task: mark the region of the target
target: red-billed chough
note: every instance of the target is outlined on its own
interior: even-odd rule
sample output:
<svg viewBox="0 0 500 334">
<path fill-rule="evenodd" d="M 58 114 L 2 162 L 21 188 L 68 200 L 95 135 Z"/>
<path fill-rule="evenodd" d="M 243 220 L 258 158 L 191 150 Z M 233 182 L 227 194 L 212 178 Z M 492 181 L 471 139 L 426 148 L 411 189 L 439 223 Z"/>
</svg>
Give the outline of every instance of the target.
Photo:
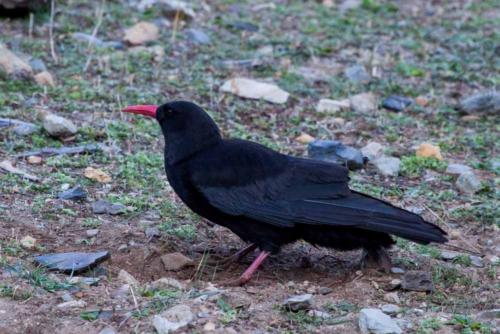
<svg viewBox="0 0 500 334">
<path fill-rule="evenodd" d="M 437 226 L 427 222 L 420 216 L 394 206 L 389 203 L 349 189 L 348 184 L 348 170 L 337 164 L 285 155 L 253 142 L 235 139 L 223 139 L 216 124 L 205 111 L 194 103 L 183 101 L 175 101 L 158 106 L 154 105 L 129 106 L 122 111 L 153 117 L 159 122 L 165 139 L 164 153 L 166 174 L 169 182 L 177 194 L 191 210 L 212 222 L 224 226 L 251 245 L 237 254 L 243 255 L 258 247 L 261 253 L 239 279 L 240 284 L 246 283 L 266 257 L 279 251 L 283 245 L 302 239 L 314 245 L 342 250 L 364 249 L 368 255 L 379 259 L 386 249 L 394 243 L 391 234 L 422 244 L 446 242 L 445 232 Z"/>
</svg>

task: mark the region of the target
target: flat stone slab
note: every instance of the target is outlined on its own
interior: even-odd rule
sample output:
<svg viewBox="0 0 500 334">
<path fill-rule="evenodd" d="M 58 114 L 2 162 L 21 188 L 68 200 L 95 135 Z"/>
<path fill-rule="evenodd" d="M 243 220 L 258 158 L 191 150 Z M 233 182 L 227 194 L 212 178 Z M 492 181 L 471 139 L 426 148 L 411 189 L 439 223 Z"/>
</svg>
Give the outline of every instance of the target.
<svg viewBox="0 0 500 334">
<path fill-rule="evenodd" d="M 107 251 L 102 251 L 91 253 L 80 252 L 54 253 L 38 256 L 35 258 L 35 262 L 51 270 L 55 270 L 68 273 L 76 273 L 84 271 L 96 266 L 110 257 L 110 253 Z"/>
</svg>

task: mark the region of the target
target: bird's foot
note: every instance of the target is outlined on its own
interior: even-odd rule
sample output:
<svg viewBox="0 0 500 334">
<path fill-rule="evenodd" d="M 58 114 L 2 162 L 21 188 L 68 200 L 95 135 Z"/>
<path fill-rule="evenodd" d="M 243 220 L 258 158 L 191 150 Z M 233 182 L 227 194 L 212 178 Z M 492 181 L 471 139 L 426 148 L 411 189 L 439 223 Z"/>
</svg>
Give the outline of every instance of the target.
<svg viewBox="0 0 500 334">
<path fill-rule="evenodd" d="M 374 269 L 378 270 L 382 269 L 384 272 L 389 273 L 392 267 L 392 262 L 388 253 L 385 248 L 380 247 L 376 249 L 364 249 L 361 261 L 361 269 Z"/>
<path fill-rule="evenodd" d="M 226 285 L 233 286 L 242 286 L 249 282 L 255 272 L 266 258 L 270 255 L 270 252 L 265 251 L 261 251 L 261 252 L 257 257 L 247 269 L 240 277 L 239 279 L 226 282 Z"/>
<path fill-rule="evenodd" d="M 221 257 L 213 259 L 214 260 L 210 259 L 207 261 L 208 264 L 213 266 L 219 269 L 225 269 L 229 268 L 232 264 L 239 262 L 241 260 L 247 255 L 253 251 L 257 248 L 257 244 L 251 244 L 249 245 L 230 256 L 225 258 Z"/>
</svg>

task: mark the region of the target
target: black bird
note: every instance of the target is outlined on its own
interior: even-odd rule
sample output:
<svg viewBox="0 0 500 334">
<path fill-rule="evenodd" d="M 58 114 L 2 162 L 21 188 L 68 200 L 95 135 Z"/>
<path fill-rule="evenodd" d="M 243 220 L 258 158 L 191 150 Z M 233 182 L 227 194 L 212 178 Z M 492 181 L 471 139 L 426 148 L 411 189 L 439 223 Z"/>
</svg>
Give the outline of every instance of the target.
<svg viewBox="0 0 500 334">
<path fill-rule="evenodd" d="M 427 222 L 420 216 L 394 206 L 389 203 L 349 189 L 348 184 L 348 170 L 337 164 L 285 155 L 253 142 L 235 139 L 223 139 L 216 124 L 202 108 L 193 103 L 184 101 L 174 101 L 160 106 L 152 105 L 129 106 L 122 111 L 153 117 L 159 122 L 165 139 L 165 169 L 169 182 L 177 194 L 192 211 L 212 222 L 228 228 L 250 245 L 235 255 L 242 256 L 258 247 L 261 253 L 239 279 L 240 284 L 245 284 L 268 255 L 277 253 L 283 245 L 302 239 L 314 245 L 342 250 L 364 249 L 366 254 L 382 262 L 386 249 L 395 243 L 390 234 L 423 244 L 434 242 L 443 243 L 447 241 L 445 232 L 437 226 Z"/>
</svg>

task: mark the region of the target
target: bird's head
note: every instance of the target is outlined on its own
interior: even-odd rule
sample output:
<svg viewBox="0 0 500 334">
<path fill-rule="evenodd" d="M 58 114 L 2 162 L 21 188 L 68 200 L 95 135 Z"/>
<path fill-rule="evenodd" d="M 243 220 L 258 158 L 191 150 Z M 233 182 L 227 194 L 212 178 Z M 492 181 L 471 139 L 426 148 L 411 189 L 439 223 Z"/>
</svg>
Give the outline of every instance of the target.
<svg viewBox="0 0 500 334">
<path fill-rule="evenodd" d="M 221 139 L 220 133 L 218 127 L 208 114 L 200 107 L 192 102 L 184 101 L 172 101 L 159 106 L 155 105 L 137 105 L 129 106 L 122 110 L 124 112 L 138 114 L 156 119 L 160 125 L 166 142 L 166 157 L 169 163 L 174 163 L 216 142 Z"/>
</svg>

